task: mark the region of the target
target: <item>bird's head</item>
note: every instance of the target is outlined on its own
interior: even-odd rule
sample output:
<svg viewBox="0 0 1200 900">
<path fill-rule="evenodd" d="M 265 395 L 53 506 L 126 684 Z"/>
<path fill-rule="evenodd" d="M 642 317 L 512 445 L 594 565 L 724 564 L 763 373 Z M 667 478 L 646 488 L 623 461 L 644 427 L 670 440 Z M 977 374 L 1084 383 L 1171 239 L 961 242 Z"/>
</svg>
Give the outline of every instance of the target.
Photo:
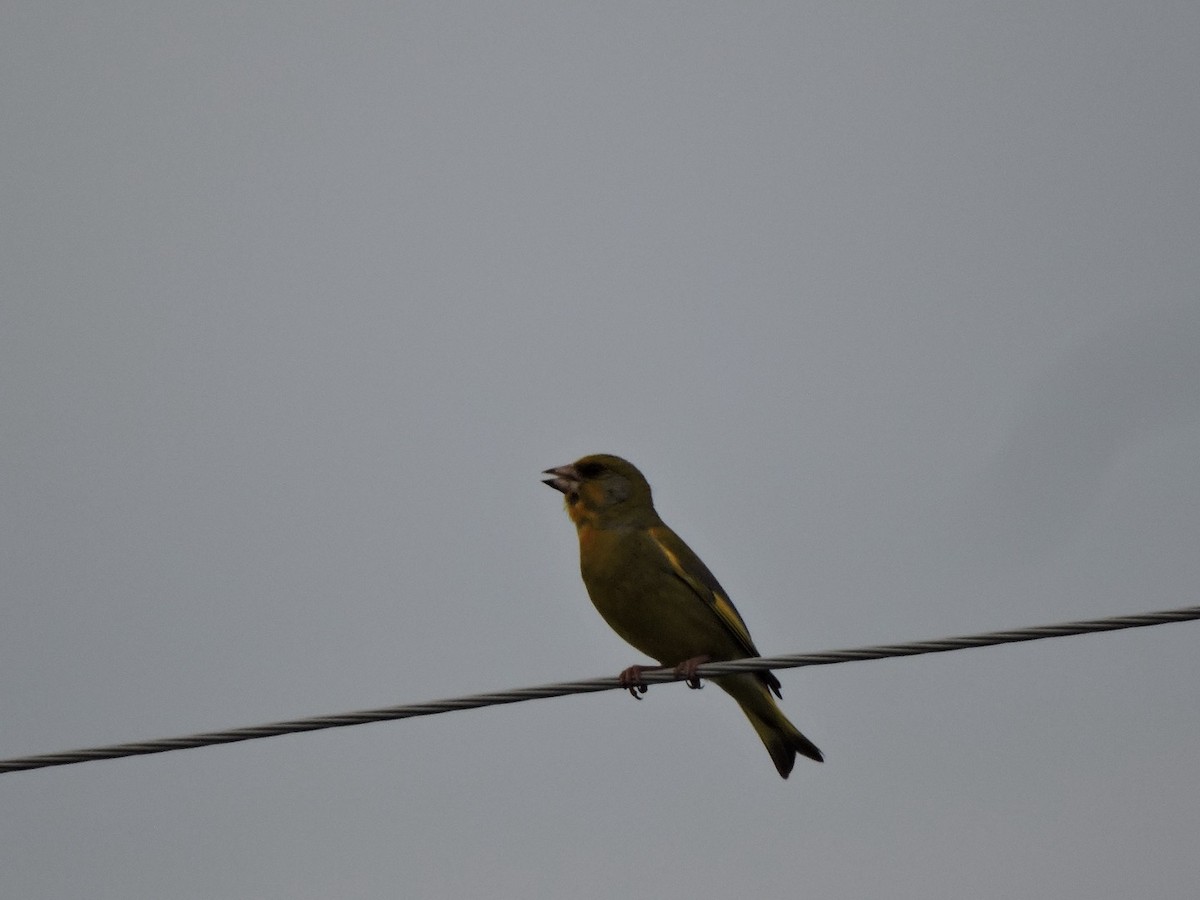
<svg viewBox="0 0 1200 900">
<path fill-rule="evenodd" d="M 587 455 L 571 464 L 545 470 L 544 474 L 554 476 L 543 482 L 564 494 L 567 512 L 578 527 L 584 524 L 638 523 L 648 517 L 655 518 L 650 486 L 643 475 L 634 465 L 619 457 L 607 454 Z"/>
</svg>

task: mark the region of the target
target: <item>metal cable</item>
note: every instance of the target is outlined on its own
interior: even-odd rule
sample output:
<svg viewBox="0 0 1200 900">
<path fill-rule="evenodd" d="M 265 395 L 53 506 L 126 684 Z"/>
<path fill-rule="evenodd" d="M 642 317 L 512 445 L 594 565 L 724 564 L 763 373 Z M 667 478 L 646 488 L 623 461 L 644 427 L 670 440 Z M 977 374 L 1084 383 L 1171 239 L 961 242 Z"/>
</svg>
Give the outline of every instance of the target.
<svg viewBox="0 0 1200 900">
<path fill-rule="evenodd" d="M 619 689 L 618 679 L 609 677 L 545 685 L 351 713 L 316 717 L 163 739 L 0 760 L 0 773 L 74 764 L 92 760 L 119 758 L 257 739 L 279 735 L 415 717 L 522 701 Z M 1180 609 L 899 644 L 781 656 L 752 658 L 701 665 L 696 674 L 703 677 L 769 669 L 781 669 L 927 654 L 1049 638 L 1142 627 L 1200 619 L 1200 605 Z M 682 680 L 673 671 L 645 672 L 642 680 L 648 684 Z"/>
</svg>

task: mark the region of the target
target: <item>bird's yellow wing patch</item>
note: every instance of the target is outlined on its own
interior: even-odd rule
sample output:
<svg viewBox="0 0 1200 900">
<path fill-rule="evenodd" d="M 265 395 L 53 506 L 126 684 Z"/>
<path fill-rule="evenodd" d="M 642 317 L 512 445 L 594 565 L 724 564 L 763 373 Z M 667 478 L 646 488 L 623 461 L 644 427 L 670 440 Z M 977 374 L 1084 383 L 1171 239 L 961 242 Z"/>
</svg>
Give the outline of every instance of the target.
<svg viewBox="0 0 1200 900">
<path fill-rule="evenodd" d="M 696 563 L 700 571 L 694 571 L 681 557 L 681 553 L 673 550 L 663 538 L 658 528 L 650 528 L 651 536 L 669 562 L 675 574 L 691 587 L 694 593 L 712 609 L 725 627 L 731 632 L 748 656 L 759 656 L 751 638 L 747 627 L 736 609 L 712 576 L 697 558 Z M 695 558 L 685 545 L 681 551 Z"/>
</svg>

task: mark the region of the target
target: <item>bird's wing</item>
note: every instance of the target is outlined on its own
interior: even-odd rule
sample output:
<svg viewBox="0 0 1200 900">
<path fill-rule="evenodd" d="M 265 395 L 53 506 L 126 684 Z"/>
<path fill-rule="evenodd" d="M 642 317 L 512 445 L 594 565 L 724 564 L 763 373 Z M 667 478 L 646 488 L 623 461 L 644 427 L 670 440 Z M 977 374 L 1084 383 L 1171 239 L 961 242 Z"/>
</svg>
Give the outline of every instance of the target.
<svg viewBox="0 0 1200 900">
<path fill-rule="evenodd" d="M 750 636 L 748 628 L 740 614 L 719 583 L 702 561 L 670 528 L 663 524 L 649 528 L 650 536 L 669 562 L 674 574 L 690 587 L 694 594 L 709 607 L 746 656 L 761 656 Z M 758 680 L 776 695 L 781 697 L 781 683 L 771 671 L 754 672 Z"/>
<path fill-rule="evenodd" d="M 746 625 L 736 608 L 716 579 L 695 553 L 666 526 L 655 526 L 650 529 L 651 536 L 669 562 L 675 575 L 685 582 L 697 596 L 707 604 L 747 656 L 760 656 L 754 645 Z"/>
</svg>

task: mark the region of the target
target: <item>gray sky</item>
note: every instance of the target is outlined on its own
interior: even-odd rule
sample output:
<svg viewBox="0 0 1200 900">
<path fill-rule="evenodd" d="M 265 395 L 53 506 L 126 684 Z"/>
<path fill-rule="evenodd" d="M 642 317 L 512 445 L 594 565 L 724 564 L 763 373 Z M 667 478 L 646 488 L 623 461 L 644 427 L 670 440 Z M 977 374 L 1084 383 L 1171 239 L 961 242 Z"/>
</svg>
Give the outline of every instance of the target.
<svg viewBox="0 0 1200 900">
<path fill-rule="evenodd" d="M 574 531 L 538 472 L 591 451 L 624 454 L 649 475 L 661 512 L 722 579 L 767 654 L 819 650 L 1193 605 L 1200 576 L 1200 53 L 1200 4 L 1149 3 L 664 4 L 9 3 L 0 30 L 0 458 L 0 685 L 0 756 L 16 756 L 615 673 L 638 659 L 597 617 L 578 578 Z M 1200 881 L 1199 625 L 1183 625 L 930 657 L 782 672 L 785 711 L 828 755 L 782 782 L 736 706 L 716 689 L 653 688 L 643 704 L 612 693 L 0 777 L 0 896 L 27 899 L 622 897 L 1181 898 Z"/>
</svg>

